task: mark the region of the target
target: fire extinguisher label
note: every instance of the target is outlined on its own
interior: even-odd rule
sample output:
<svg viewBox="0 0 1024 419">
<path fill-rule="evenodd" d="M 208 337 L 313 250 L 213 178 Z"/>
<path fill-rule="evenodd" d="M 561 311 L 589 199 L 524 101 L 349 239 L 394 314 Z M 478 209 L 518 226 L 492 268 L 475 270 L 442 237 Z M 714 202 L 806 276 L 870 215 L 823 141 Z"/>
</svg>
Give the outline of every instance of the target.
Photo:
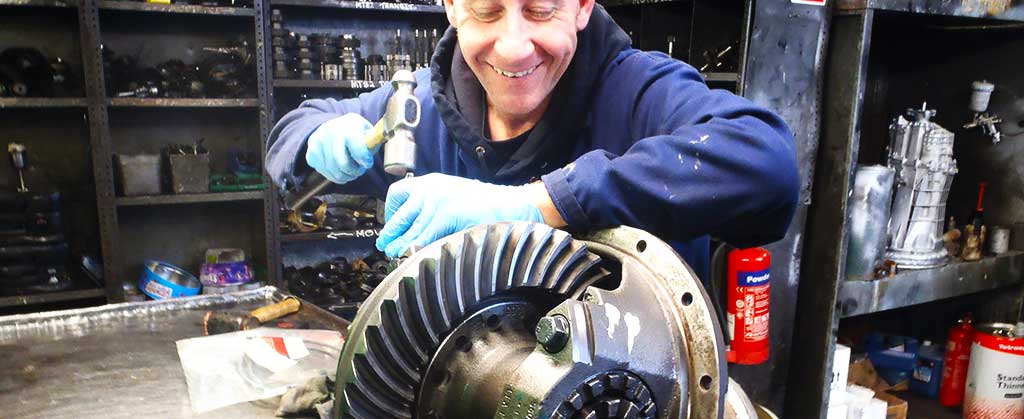
<svg viewBox="0 0 1024 419">
<path fill-rule="evenodd" d="M 742 287 L 748 287 L 768 285 L 770 278 L 770 270 L 768 269 L 752 272 L 738 271 L 738 285 Z"/>
<path fill-rule="evenodd" d="M 735 300 L 736 321 L 735 330 L 740 336 L 734 337 L 747 342 L 767 339 L 769 320 L 769 296 L 770 270 L 766 269 L 758 271 L 737 271 L 737 283 L 741 299 Z"/>
</svg>

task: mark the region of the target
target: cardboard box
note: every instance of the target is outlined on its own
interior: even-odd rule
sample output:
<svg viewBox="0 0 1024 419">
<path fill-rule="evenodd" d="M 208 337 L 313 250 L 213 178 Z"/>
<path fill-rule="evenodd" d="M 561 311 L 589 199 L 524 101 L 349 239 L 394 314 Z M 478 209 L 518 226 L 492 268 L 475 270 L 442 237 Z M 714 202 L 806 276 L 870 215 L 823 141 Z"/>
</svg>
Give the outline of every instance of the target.
<svg viewBox="0 0 1024 419">
<path fill-rule="evenodd" d="M 868 357 L 861 357 L 852 362 L 850 366 L 848 382 L 854 384 L 873 389 L 878 390 L 879 379 L 876 370 Z"/>
<path fill-rule="evenodd" d="M 886 402 L 888 406 L 886 413 L 886 419 L 907 419 L 908 415 L 908 402 L 904 400 L 885 392 L 877 392 L 875 397 Z"/>
</svg>

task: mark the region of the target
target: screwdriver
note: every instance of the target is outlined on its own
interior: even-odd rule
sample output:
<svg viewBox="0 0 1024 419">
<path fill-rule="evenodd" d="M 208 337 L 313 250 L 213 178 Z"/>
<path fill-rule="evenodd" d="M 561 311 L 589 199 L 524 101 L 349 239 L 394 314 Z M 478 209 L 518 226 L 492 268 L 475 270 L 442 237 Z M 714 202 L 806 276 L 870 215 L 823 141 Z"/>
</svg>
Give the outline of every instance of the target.
<svg viewBox="0 0 1024 419">
<path fill-rule="evenodd" d="M 983 198 L 985 190 L 987 186 L 987 182 L 978 182 L 978 198 L 976 206 L 972 218 L 972 223 L 976 231 L 980 229 L 983 222 L 984 207 L 983 206 Z"/>
</svg>

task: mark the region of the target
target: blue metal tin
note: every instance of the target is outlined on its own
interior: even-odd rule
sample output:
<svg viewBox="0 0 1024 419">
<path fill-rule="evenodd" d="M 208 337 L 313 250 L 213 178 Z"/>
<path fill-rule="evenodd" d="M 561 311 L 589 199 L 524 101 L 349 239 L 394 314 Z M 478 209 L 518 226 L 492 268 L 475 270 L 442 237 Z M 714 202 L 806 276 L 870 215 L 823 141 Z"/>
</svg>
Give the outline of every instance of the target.
<svg viewBox="0 0 1024 419">
<path fill-rule="evenodd" d="M 139 281 L 139 287 L 142 292 L 153 299 L 160 300 L 188 296 L 193 296 L 199 294 L 201 288 L 201 284 L 198 278 L 183 269 L 165 262 L 150 260 L 145 263 L 142 275 Z"/>
</svg>

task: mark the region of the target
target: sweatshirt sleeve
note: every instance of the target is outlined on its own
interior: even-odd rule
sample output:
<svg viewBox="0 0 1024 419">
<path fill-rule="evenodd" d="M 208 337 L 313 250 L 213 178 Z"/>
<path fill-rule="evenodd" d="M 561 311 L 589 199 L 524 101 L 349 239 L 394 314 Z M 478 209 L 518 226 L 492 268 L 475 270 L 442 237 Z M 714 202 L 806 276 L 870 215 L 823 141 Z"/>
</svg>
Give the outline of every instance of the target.
<svg viewBox="0 0 1024 419">
<path fill-rule="evenodd" d="M 388 84 L 371 92 L 360 94 L 358 98 L 336 100 L 331 98 L 306 100 L 297 108 L 284 115 L 271 130 L 268 140 L 268 148 L 265 164 L 266 171 L 276 186 L 282 190 L 288 190 L 301 184 L 312 170 L 305 162 L 306 143 L 310 135 L 323 123 L 349 113 L 358 113 L 372 123 L 377 121 L 384 112 L 387 100 L 393 91 L 392 87 Z M 346 193 L 362 193 L 374 195 L 383 195 L 381 188 L 386 189 L 388 181 L 381 169 L 380 155 L 375 157 L 375 166 L 363 176 L 346 185 Z"/>
<path fill-rule="evenodd" d="M 793 134 L 779 116 L 727 91 L 709 89 L 693 67 L 660 54 L 636 53 L 625 58 L 609 71 L 606 82 L 614 92 L 604 96 L 626 102 L 620 105 L 628 129 L 618 133 L 594 132 L 594 136 L 619 134 L 632 144 L 621 156 L 601 149 L 588 152 L 572 163 L 542 177 L 555 205 L 571 228 L 584 230 L 622 225 L 637 227 L 675 240 L 689 240 L 705 235 L 712 235 L 740 247 L 760 245 L 781 239 L 785 234 L 797 205 L 799 180 Z M 606 144 L 619 139 L 595 138 L 595 142 Z"/>
</svg>

